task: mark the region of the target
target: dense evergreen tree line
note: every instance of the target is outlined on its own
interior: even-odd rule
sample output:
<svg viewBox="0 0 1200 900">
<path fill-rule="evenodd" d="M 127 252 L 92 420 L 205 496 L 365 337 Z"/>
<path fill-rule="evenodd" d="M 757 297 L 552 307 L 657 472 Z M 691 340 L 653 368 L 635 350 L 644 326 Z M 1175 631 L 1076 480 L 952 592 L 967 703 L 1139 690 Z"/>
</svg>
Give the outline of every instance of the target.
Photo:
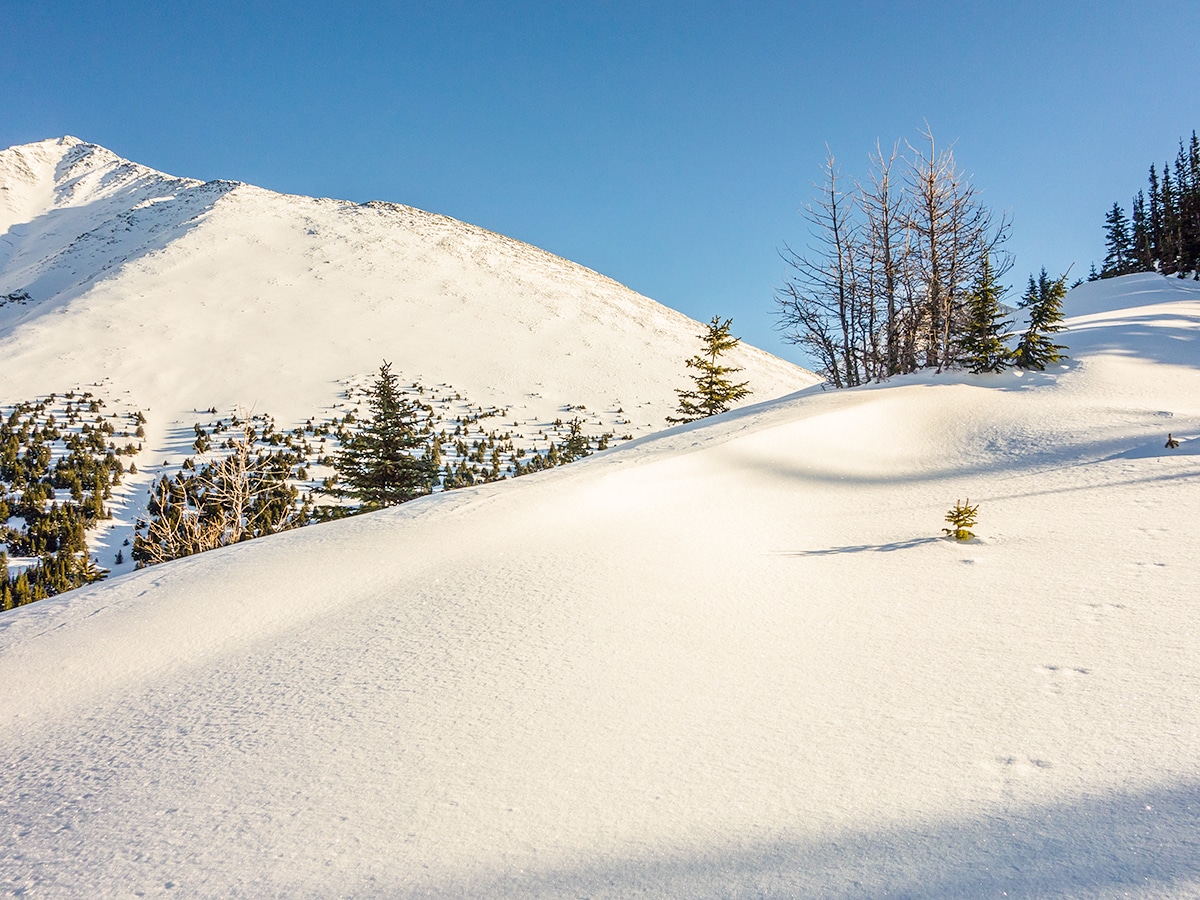
<svg viewBox="0 0 1200 900">
<path fill-rule="evenodd" d="M 1173 164 L 1168 160 L 1159 171 L 1154 164 L 1150 165 L 1147 191 L 1141 191 L 1133 198 L 1130 216 L 1116 201 L 1105 217 L 1106 254 L 1101 271 L 1091 277 L 1107 278 L 1137 272 L 1155 272 L 1200 278 L 1200 143 L 1194 130 L 1189 143 L 1181 141 Z"/>
<path fill-rule="evenodd" d="M 110 516 L 106 502 L 127 471 L 121 457 L 138 452 L 131 440 L 119 447 L 112 419 L 101 414 L 102 401 L 85 391 L 81 396 L 69 392 L 56 420 L 52 410 L 59 399 L 54 394 L 39 403 L 19 403 L 0 422 L 0 545 L 0 609 L 8 609 L 63 592 L 104 577 L 105 572 L 88 556 L 85 531 Z M 9 556 L 36 558 L 37 562 L 13 574 L 9 571 Z M 140 430 L 142 418 L 140 412 L 127 424 Z"/>
</svg>

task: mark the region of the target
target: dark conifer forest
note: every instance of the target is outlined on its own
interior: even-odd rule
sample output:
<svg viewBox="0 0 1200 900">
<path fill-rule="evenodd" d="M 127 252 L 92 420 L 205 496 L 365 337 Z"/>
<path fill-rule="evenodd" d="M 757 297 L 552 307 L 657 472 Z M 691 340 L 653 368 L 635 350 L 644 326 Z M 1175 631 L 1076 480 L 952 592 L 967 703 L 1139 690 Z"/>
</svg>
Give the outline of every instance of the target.
<svg viewBox="0 0 1200 900">
<path fill-rule="evenodd" d="M 1147 189 L 1134 195 L 1128 215 L 1119 202 L 1115 202 L 1104 218 L 1106 253 L 1101 270 L 1092 278 L 1105 278 L 1138 272 L 1158 272 L 1165 275 L 1200 278 L 1200 143 L 1194 130 L 1189 141 L 1180 140 L 1174 161 L 1167 159 L 1160 168 L 1153 164 L 1149 167 Z"/>
</svg>

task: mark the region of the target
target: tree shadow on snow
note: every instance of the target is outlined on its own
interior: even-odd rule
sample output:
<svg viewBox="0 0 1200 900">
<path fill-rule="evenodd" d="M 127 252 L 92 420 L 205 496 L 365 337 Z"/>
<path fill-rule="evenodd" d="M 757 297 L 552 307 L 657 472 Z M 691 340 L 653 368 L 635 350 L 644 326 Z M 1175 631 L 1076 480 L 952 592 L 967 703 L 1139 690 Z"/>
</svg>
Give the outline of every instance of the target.
<svg viewBox="0 0 1200 900">
<path fill-rule="evenodd" d="M 1126 789 L 1023 807 L 982 811 L 972 818 L 840 833 L 819 839 L 778 840 L 754 846 L 741 845 L 683 854 L 600 860 L 568 868 L 529 870 L 501 875 L 486 883 L 420 886 L 420 893 L 466 897 L 715 897 L 930 898 L 1126 896 L 1143 897 L 1195 896 L 1200 887 L 1200 782 L 1190 781 L 1171 786 Z"/>
<path fill-rule="evenodd" d="M 783 551 L 779 555 L 791 557 L 802 557 L 825 556 L 852 553 L 869 552 L 892 552 L 912 548 L 926 544 L 941 542 L 944 538 L 929 536 L 881 544 L 851 545 L 821 549 L 793 551 Z"/>
<path fill-rule="evenodd" d="M 1195 368 L 1200 366 L 1200 321 L 1180 310 L 1167 309 L 1160 312 L 1147 313 L 1073 324 L 1062 342 L 1068 344 L 1077 354 L 1110 354 L 1165 364 Z"/>
</svg>

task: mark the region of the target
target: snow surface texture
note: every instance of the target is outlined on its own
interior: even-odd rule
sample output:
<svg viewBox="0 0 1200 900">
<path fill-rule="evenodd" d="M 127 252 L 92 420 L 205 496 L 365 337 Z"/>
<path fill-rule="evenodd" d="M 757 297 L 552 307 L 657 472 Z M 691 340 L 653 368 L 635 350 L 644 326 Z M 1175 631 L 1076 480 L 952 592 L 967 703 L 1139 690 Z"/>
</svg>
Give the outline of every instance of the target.
<svg viewBox="0 0 1200 900">
<path fill-rule="evenodd" d="M 1068 296 L 1070 362 L 1045 373 L 922 375 L 843 393 L 812 390 L 658 434 L 549 473 L 420 499 L 400 508 L 190 557 L 0 616 L 0 885 L 24 896 L 268 896 L 1187 897 L 1200 895 L 1200 542 L 1193 521 L 1200 506 L 1200 285 L 1141 274 L 1080 287 Z M 944 512 L 964 497 L 980 505 L 977 541 L 941 539 Z"/>
</svg>

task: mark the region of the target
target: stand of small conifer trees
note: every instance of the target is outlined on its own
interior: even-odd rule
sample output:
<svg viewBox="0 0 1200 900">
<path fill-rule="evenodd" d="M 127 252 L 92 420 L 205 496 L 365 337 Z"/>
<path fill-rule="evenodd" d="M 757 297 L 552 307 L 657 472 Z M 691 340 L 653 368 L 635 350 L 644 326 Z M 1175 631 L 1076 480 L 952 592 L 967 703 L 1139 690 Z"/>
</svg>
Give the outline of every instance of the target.
<svg viewBox="0 0 1200 900">
<path fill-rule="evenodd" d="M 105 502 L 126 471 L 120 456 L 137 453 L 132 443 L 117 448 L 111 418 L 99 415 L 103 402 L 86 391 L 79 397 L 73 391 L 64 395 L 65 405 L 58 420 L 50 410 L 58 399 L 54 394 L 42 401 L 18 403 L 0 422 L 0 542 L 6 549 L 0 556 L 0 609 L 9 609 L 101 579 L 106 573 L 88 557 L 84 532 L 109 516 Z M 8 567 L 8 555 L 37 558 L 37 562 L 12 576 Z M 58 490 L 70 493 L 67 498 L 56 498 Z M 13 527 L 5 524 L 15 519 L 22 523 Z"/>
<path fill-rule="evenodd" d="M 193 425 L 195 457 L 185 458 L 177 470 L 159 477 L 151 487 L 146 519 L 138 521 L 130 553 L 138 568 L 383 504 L 339 507 L 313 507 L 312 495 L 321 489 L 310 480 L 310 466 L 337 464 L 325 441 L 332 437 L 344 448 L 362 448 L 389 434 L 389 426 L 377 429 L 378 381 L 373 387 L 376 403 L 362 419 L 352 410 L 330 420 L 280 433 L 269 415 L 241 416 Z M 99 415 L 104 402 L 88 393 L 71 394 L 16 405 L 8 416 L 0 416 L 0 611 L 30 602 L 103 578 L 106 573 L 87 556 L 86 531 L 110 515 L 105 503 L 125 473 L 138 471 L 131 461 L 127 470 L 121 458 L 138 452 L 127 429 L 118 435 L 111 416 Z M 384 408 L 404 406 L 410 414 L 407 423 L 416 439 L 410 450 L 426 476 L 424 492 L 500 480 L 561 465 L 607 447 L 612 434 L 586 435 L 582 420 L 556 421 L 546 430 L 544 447 L 516 448 L 511 432 L 482 429 L 485 418 L 508 416 L 508 409 L 478 407 L 455 417 L 454 435 L 435 431 L 434 407 L 419 400 L 426 388 L 413 384 L 414 399 L 402 399 L 393 375 Z M 131 413 L 126 428 L 145 438 L 143 413 Z M 9 556 L 34 557 L 37 561 L 9 575 Z M 458 459 L 444 460 L 443 445 L 452 443 Z"/>
<path fill-rule="evenodd" d="M 139 525 L 131 554 L 139 568 L 290 529 L 308 522 L 310 509 L 306 503 L 297 510 L 298 490 L 288 481 L 302 458 L 291 449 L 273 450 L 256 447 L 259 435 L 249 421 L 235 420 L 235 434 L 224 442 L 225 455 L 197 466 L 190 457 L 172 479 L 165 476 L 155 481 L 148 506 L 149 520 Z M 195 446 L 210 447 L 209 433 L 197 425 Z M 281 442 L 273 428 L 265 439 L 276 446 Z"/>
<path fill-rule="evenodd" d="M 1190 273 L 1200 280 L 1200 140 L 1194 130 L 1187 145 L 1181 139 L 1174 163 L 1165 162 L 1160 172 L 1152 163 L 1149 170 L 1148 191 L 1140 191 L 1133 199 L 1129 217 L 1119 203 L 1115 203 L 1105 216 L 1106 255 L 1101 271 L 1093 274 L 1092 278 L 1106 278 L 1137 272 L 1158 272 L 1165 275 L 1176 274 L 1182 277 Z"/>
</svg>

